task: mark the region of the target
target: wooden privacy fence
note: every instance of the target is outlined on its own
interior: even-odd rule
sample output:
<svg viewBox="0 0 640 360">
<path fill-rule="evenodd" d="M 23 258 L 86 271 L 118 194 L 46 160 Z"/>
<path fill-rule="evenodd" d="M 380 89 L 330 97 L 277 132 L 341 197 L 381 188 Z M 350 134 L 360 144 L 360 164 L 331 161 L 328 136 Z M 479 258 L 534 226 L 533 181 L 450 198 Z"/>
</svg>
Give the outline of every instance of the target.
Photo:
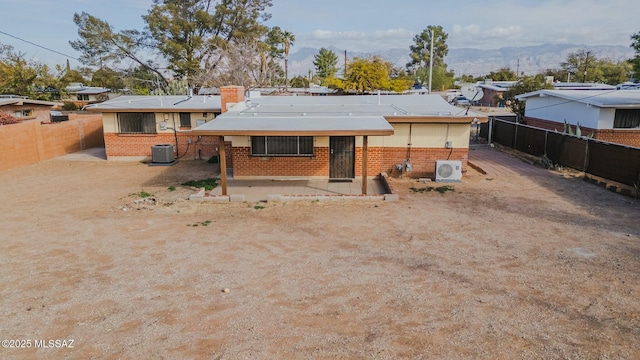
<svg viewBox="0 0 640 360">
<path fill-rule="evenodd" d="M 567 134 L 520 124 L 514 119 L 507 119 L 492 117 L 489 122 L 481 128 L 480 136 L 496 143 L 536 156 L 546 156 L 555 164 L 572 168 L 593 175 L 632 186 L 640 181 L 640 148 L 606 142 L 599 140 Z"/>
</svg>

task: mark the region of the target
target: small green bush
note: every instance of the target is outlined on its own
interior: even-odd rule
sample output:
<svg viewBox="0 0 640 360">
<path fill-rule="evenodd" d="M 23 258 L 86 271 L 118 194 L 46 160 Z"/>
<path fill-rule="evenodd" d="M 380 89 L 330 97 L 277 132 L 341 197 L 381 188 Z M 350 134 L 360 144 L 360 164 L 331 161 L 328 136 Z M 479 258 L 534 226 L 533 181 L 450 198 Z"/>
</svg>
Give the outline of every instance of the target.
<svg viewBox="0 0 640 360">
<path fill-rule="evenodd" d="M 79 110 L 79 108 L 74 102 L 70 101 L 65 101 L 63 104 L 62 109 L 66 111 L 75 111 Z"/>
<path fill-rule="evenodd" d="M 194 180 L 183 183 L 181 184 L 184 186 L 188 186 L 198 188 L 205 188 L 205 190 L 209 191 L 214 189 L 217 185 L 217 179 L 213 178 L 207 178 L 209 179 L 198 180 Z"/>
</svg>

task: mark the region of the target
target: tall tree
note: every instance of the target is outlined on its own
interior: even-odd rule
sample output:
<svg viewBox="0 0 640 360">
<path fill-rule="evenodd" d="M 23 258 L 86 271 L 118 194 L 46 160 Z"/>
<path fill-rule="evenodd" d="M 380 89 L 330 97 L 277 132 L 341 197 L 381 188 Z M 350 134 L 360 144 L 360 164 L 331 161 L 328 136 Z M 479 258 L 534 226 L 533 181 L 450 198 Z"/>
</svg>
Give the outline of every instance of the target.
<svg viewBox="0 0 640 360">
<path fill-rule="evenodd" d="M 267 58 L 267 53 L 264 43 L 246 39 L 229 45 L 222 53 L 222 57 L 218 64 L 215 68 L 203 69 L 198 82 L 206 86 L 218 87 L 226 85 L 239 85 L 248 89 L 263 86 L 269 86 L 272 77 L 271 73 L 280 69 L 275 63 Z"/>
<path fill-rule="evenodd" d="M 632 44 L 630 46 L 634 49 L 636 54 L 635 58 L 631 60 L 632 66 L 633 66 L 634 76 L 634 77 L 637 82 L 639 78 L 640 80 L 640 32 L 631 35 Z"/>
<path fill-rule="evenodd" d="M 123 79 L 123 74 L 122 74 L 105 66 L 94 72 L 91 81 L 91 85 L 96 86 L 108 88 L 112 90 L 112 91 L 116 91 L 125 87 L 125 83 Z"/>
<path fill-rule="evenodd" d="M 136 30 L 123 30 L 119 32 L 115 32 L 113 28 L 109 23 L 87 13 L 83 11 L 81 14 L 75 13 L 73 19 L 74 23 L 78 26 L 78 34 L 80 38 L 78 40 L 69 42 L 72 48 L 82 53 L 81 54 L 79 61 L 85 65 L 101 67 L 109 63 L 118 64 L 125 59 L 129 59 L 150 70 L 156 73 L 161 80 L 165 83 L 167 82 L 163 73 L 142 58 L 140 52 L 148 47 L 145 34 Z"/>
<path fill-rule="evenodd" d="M 419 34 L 415 35 L 414 39 L 414 44 L 410 46 L 411 54 L 410 53 L 411 61 L 406 65 L 410 72 L 422 67 L 428 67 L 430 61 L 432 30 L 434 33 L 434 47 L 433 51 L 434 57 L 433 61 L 434 67 L 444 64 L 444 58 L 448 53 L 448 47 L 446 43 L 449 35 L 443 30 L 442 26 L 436 26 L 430 25 Z"/>
<path fill-rule="evenodd" d="M 504 68 L 501 68 L 496 71 L 491 71 L 487 76 L 487 78 L 491 79 L 494 81 L 516 81 L 517 79 L 517 74 L 512 70 L 507 67 L 502 67 Z"/>
<path fill-rule="evenodd" d="M 283 58 L 285 63 L 284 74 L 285 80 L 284 78 L 285 90 L 288 88 L 288 58 L 291 46 L 293 46 L 295 39 L 295 35 L 289 31 L 284 30 L 277 26 L 275 26 L 268 31 L 265 42 L 269 48 L 269 52 L 272 59 L 279 59 Z"/>
<path fill-rule="evenodd" d="M 162 56 L 175 77 L 191 81 L 198 76 L 201 68 L 215 68 L 221 59 L 222 51 L 231 43 L 245 38 L 258 39 L 265 33 L 266 28 L 262 23 L 271 16 L 264 11 L 273 4 L 271 0 L 154 0 L 151 8 L 143 18 L 147 24 L 146 31 L 126 30 L 115 32 L 110 24 L 86 13 L 74 14 L 74 21 L 78 27 L 79 40 L 69 42 L 72 47 L 82 53 L 80 58 L 83 64 L 100 67 L 108 63 L 116 64 L 127 58 L 155 73 L 165 85 L 167 80 L 158 65 L 142 57 L 149 50 Z"/>
<path fill-rule="evenodd" d="M 370 92 L 378 90 L 390 90 L 400 92 L 409 89 L 413 82 L 412 80 L 400 77 L 392 78 L 393 65 L 379 57 L 374 57 L 366 59 L 356 57 L 348 64 L 346 74 L 343 85 L 345 90 L 350 91 L 354 91 L 359 93 Z M 331 80 L 333 85 L 339 84 L 339 82 L 335 82 Z"/>
<path fill-rule="evenodd" d="M 317 75 L 323 82 L 327 78 L 335 76 L 338 70 L 337 66 L 338 60 L 337 55 L 332 51 L 325 48 L 321 48 L 318 53 L 314 57 L 313 63 L 315 67 Z"/>
<path fill-rule="evenodd" d="M 56 93 L 49 90 L 55 90 L 60 88 L 60 82 L 58 76 L 54 75 L 48 66 L 38 62 L 26 60 L 23 53 L 16 52 L 12 46 L 0 44 L 0 94 L 10 94 L 33 97 L 37 99 L 50 100 L 54 99 Z"/>
<path fill-rule="evenodd" d="M 527 76 L 521 77 L 515 85 L 511 87 L 504 93 L 503 98 L 507 104 L 516 115 L 524 116 L 525 108 L 525 102 L 515 98 L 518 95 L 543 89 L 553 89 L 553 85 L 546 82 L 544 75 L 538 75 L 536 76 Z"/>
<path fill-rule="evenodd" d="M 261 23 L 271 16 L 264 11 L 273 4 L 270 0 L 153 0 L 153 4 L 147 15 L 143 17 L 147 24 L 152 42 L 160 51 L 169 63 L 169 67 L 178 78 L 184 78 L 191 84 L 202 68 L 215 68 L 222 57 L 220 53 L 228 44 L 241 39 L 249 38 L 256 39 L 266 32 L 266 27 Z"/>
<path fill-rule="evenodd" d="M 295 38 L 294 34 L 288 31 L 283 31 L 283 42 L 285 58 L 285 90 L 289 89 L 288 88 L 288 60 L 290 48 L 294 44 Z"/>
</svg>

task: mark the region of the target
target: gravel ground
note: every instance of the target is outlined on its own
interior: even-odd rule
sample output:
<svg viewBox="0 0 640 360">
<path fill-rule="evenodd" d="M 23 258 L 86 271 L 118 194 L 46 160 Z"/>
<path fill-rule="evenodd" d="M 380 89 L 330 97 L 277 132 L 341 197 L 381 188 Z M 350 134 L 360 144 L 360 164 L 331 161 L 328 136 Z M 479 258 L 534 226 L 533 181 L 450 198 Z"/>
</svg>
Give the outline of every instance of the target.
<svg viewBox="0 0 640 360">
<path fill-rule="evenodd" d="M 211 164 L 184 161 L 173 167 L 149 167 L 139 163 L 75 162 L 53 160 L 0 173 L 0 240 L 0 294 L 0 338 L 19 340 L 28 348 L 0 348 L 1 359 L 434 359 L 487 358 L 496 359 L 635 359 L 640 352 L 640 203 L 563 174 L 541 170 L 537 176 L 491 177 L 472 172 L 446 192 L 428 191 L 430 185 L 408 180 L 393 180 L 402 200 L 398 202 L 325 202 L 204 204 L 185 201 L 191 190 L 179 186 L 183 181 L 208 177 Z M 37 341 L 62 340 L 46 349 Z M 141 200 L 141 191 L 153 194 L 153 200 Z"/>
</svg>

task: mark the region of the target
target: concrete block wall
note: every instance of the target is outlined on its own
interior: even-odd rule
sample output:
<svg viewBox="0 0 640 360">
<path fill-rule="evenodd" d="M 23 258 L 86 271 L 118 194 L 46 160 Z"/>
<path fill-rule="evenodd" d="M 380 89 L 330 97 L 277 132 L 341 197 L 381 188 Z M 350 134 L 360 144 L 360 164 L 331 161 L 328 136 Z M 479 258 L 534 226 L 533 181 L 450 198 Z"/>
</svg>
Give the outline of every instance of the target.
<svg viewBox="0 0 640 360">
<path fill-rule="evenodd" d="M 104 145 L 102 133 L 102 119 L 100 114 L 73 114 L 68 121 L 57 123 L 43 123 L 33 120 L 11 125 L 0 126 L 0 171 L 38 162 L 73 152 Z"/>
</svg>

